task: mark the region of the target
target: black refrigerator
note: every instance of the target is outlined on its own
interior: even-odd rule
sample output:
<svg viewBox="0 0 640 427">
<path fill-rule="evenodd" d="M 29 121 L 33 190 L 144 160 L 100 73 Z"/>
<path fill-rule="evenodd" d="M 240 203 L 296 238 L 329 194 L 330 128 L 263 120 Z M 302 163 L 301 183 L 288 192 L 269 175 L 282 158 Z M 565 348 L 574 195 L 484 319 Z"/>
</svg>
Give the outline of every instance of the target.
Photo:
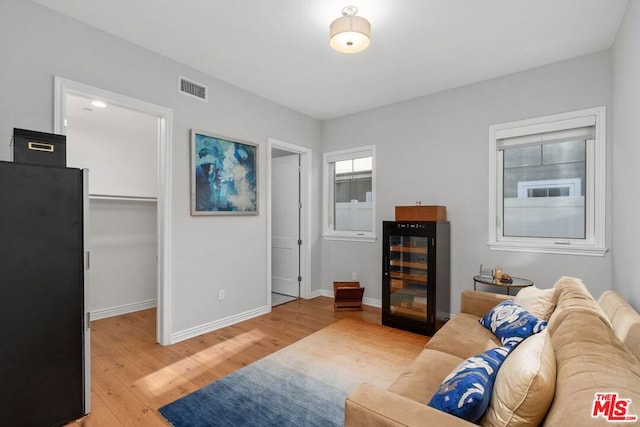
<svg viewBox="0 0 640 427">
<path fill-rule="evenodd" d="M 88 256 L 84 230 L 87 226 L 88 201 L 87 194 L 87 170 L 0 162 L 0 335 L 2 342 L 0 349 L 0 422 L 4 425 L 35 426 L 58 426 L 86 415 L 90 407 L 89 335 L 88 301 L 85 290 Z"/>
</svg>

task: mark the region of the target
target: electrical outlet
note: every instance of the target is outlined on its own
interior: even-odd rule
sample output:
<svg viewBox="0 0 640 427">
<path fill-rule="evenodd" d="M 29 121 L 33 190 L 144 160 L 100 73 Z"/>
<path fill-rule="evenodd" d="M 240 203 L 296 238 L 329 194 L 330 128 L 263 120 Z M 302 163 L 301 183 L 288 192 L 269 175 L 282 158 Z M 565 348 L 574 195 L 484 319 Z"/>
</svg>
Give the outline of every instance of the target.
<svg viewBox="0 0 640 427">
<path fill-rule="evenodd" d="M 218 300 L 221 301 L 225 299 L 225 291 L 223 290 L 219 290 L 218 293 Z"/>
<path fill-rule="evenodd" d="M 352 272 L 352 281 L 357 281 L 357 274 L 356 272 Z"/>
</svg>

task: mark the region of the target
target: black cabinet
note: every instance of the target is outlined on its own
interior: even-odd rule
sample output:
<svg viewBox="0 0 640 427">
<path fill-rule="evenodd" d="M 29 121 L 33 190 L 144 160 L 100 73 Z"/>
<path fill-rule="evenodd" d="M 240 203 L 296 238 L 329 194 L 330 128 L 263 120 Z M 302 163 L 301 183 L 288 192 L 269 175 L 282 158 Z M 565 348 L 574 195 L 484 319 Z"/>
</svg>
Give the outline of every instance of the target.
<svg viewBox="0 0 640 427">
<path fill-rule="evenodd" d="M 440 222 L 423 221 L 417 222 L 398 222 L 384 221 L 383 227 L 382 316 L 381 324 L 431 336 L 448 318 L 450 310 L 450 225 L 447 221 Z"/>
<path fill-rule="evenodd" d="M 77 169 L 0 162 L 0 282 L 0 332 L 3 342 L 0 352 L 0 376 L 3 385 L 0 394 L 2 425 L 22 426 L 52 426 L 61 425 L 85 415 L 89 409 L 90 386 L 89 381 L 89 328 L 86 315 L 85 271 L 86 273 L 84 231 L 86 219 L 86 173 Z"/>
</svg>

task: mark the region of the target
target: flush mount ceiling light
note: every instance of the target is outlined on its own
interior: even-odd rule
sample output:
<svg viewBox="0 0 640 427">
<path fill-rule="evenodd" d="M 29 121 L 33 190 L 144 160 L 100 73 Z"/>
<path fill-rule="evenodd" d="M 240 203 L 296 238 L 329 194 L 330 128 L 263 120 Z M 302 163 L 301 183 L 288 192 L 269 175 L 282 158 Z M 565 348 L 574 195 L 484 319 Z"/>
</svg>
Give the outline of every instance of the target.
<svg viewBox="0 0 640 427">
<path fill-rule="evenodd" d="M 345 6 L 342 11 L 343 16 L 334 20 L 330 26 L 330 46 L 335 50 L 344 53 L 356 53 L 368 48 L 370 41 L 370 23 L 364 18 L 357 16 L 358 9 L 354 6 Z"/>
<path fill-rule="evenodd" d="M 107 106 L 107 105 L 104 101 L 98 100 L 93 100 L 92 102 L 91 100 L 91 105 L 98 108 L 106 108 Z"/>
</svg>

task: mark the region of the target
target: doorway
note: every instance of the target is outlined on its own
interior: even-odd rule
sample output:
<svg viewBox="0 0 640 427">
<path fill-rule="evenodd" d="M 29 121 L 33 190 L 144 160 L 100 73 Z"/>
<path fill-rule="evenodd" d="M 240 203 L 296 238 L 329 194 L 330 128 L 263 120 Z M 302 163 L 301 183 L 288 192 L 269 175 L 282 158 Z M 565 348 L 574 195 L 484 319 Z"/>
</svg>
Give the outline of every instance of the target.
<svg viewBox="0 0 640 427">
<path fill-rule="evenodd" d="M 310 246 L 309 242 L 310 230 L 310 188 L 311 150 L 269 137 L 268 142 L 269 157 L 268 180 L 270 184 L 268 199 L 268 275 L 267 280 L 269 305 L 274 306 L 301 298 L 310 298 Z"/>
<path fill-rule="evenodd" d="M 145 124 L 144 132 L 131 137 L 136 140 L 145 139 L 146 144 L 117 144 L 118 137 L 111 137 L 90 146 L 93 151 L 112 145 L 106 153 L 101 153 L 93 159 L 94 179 L 89 178 L 90 210 L 97 222 L 91 229 L 97 241 L 89 244 L 96 247 L 96 254 L 104 261 L 117 263 L 116 245 L 122 244 L 146 264 L 146 273 L 135 272 L 132 281 L 142 280 L 148 282 L 146 290 L 134 289 L 129 296 L 135 302 L 105 309 L 98 317 L 106 317 L 146 308 L 150 305 L 157 307 L 157 341 L 163 345 L 169 344 L 170 321 L 166 304 L 170 289 L 169 274 L 169 215 L 170 151 L 168 150 L 171 124 L 171 110 L 76 82 L 56 77 L 55 88 L 54 132 L 66 135 L 73 124 L 67 120 L 71 110 L 79 108 L 75 103 L 88 106 L 91 100 L 101 100 L 119 114 L 112 125 L 114 129 L 120 127 L 117 120 L 123 120 L 123 115 L 136 117 L 134 121 Z M 76 146 L 74 155 L 69 155 L 70 167 L 88 167 L 80 164 L 86 161 Z M 119 265 L 103 266 L 94 256 L 95 274 L 102 274 L 109 269 L 120 269 Z M 126 170 L 144 168 L 143 178 L 134 181 L 126 176 Z M 117 173 L 109 169 L 115 169 L 114 162 L 122 162 L 133 159 L 133 164 Z M 91 129 L 80 131 L 79 127 L 74 127 L 72 133 L 87 140 L 91 138 Z M 137 242 L 126 241 L 126 236 L 131 237 L 131 230 L 140 231 Z M 78 120 L 82 126 L 91 128 L 98 125 L 88 120 Z M 101 298 L 114 298 L 109 289 Z M 95 105 L 82 108 L 89 110 L 103 108 Z M 128 220 L 121 222 L 113 219 L 124 216 Z M 91 115 L 92 111 L 84 111 L 94 120 L 98 115 Z M 117 242 L 112 240 L 117 237 L 122 238 Z M 69 137 L 68 145 L 74 142 Z"/>
<path fill-rule="evenodd" d="M 272 167 L 271 183 L 272 207 L 271 223 L 272 235 L 271 243 L 272 259 L 271 279 L 272 307 L 300 298 L 301 265 L 301 239 L 300 166 L 300 154 L 291 152 L 273 147 L 271 151 Z"/>
<path fill-rule="evenodd" d="M 85 232 L 88 236 L 90 251 L 91 267 L 88 273 L 90 288 L 90 298 L 89 309 L 92 321 L 157 307 L 157 167 L 158 118 L 152 115 L 77 94 L 67 94 L 65 99 L 66 111 L 66 141 L 67 163 L 68 167 L 89 169 L 89 211 L 90 225 Z"/>
</svg>

